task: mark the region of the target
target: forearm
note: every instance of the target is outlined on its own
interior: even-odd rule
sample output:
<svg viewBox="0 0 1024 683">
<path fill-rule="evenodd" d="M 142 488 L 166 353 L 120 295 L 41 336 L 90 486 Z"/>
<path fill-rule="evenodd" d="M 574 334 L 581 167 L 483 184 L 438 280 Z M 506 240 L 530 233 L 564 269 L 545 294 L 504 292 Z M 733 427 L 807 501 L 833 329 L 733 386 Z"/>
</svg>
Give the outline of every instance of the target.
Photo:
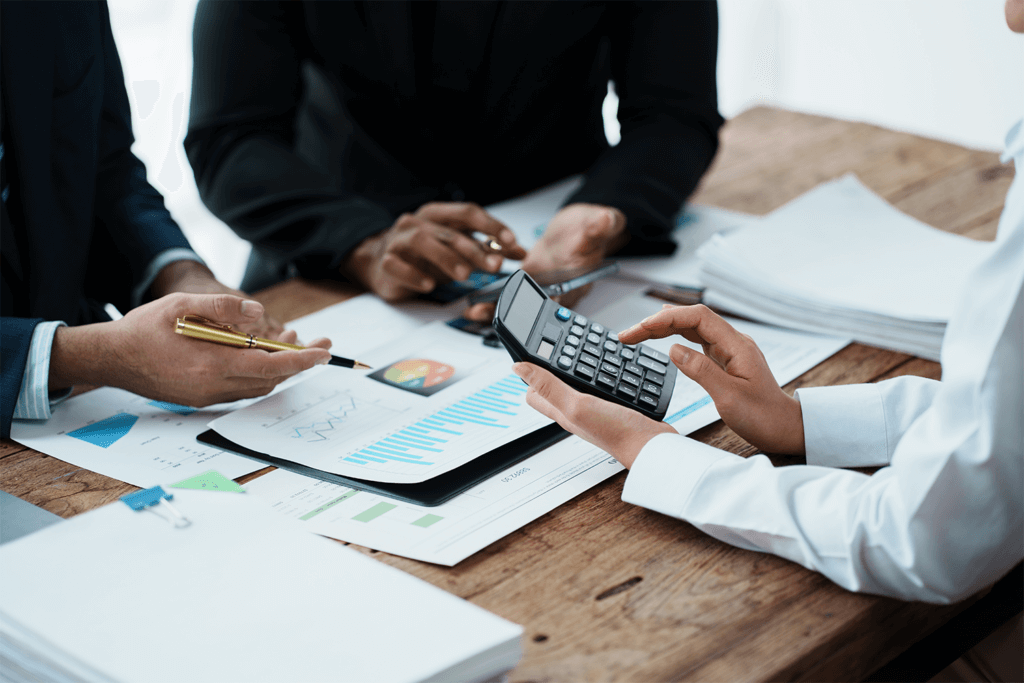
<svg viewBox="0 0 1024 683">
<path fill-rule="evenodd" d="M 99 323 L 88 325 L 59 328 L 55 333 L 51 350 L 49 372 L 49 391 L 60 391 L 77 385 L 108 386 L 118 386 L 117 379 L 121 375 L 119 341 L 116 331 L 116 323 Z"/>
</svg>

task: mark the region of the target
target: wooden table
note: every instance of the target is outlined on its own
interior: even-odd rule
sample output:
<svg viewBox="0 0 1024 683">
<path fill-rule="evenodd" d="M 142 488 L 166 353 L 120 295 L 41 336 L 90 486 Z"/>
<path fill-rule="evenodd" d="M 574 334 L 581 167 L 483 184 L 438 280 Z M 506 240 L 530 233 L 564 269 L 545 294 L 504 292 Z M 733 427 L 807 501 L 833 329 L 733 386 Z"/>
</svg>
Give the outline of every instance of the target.
<svg viewBox="0 0 1024 683">
<path fill-rule="evenodd" d="M 511 676 L 512 681 L 655 680 L 860 680 L 965 608 L 967 603 L 944 608 L 848 593 L 817 574 L 779 558 L 736 549 L 708 537 L 687 524 L 620 501 L 625 475 L 621 473 L 450 569 L 367 550 L 361 550 L 526 627 L 524 659 Z M 768 212 L 824 181 L 851 172 L 901 210 L 938 228 L 980 239 L 992 239 L 1014 170 L 995 155 L 863 124 L 761 108 L 736 116 L 723 130 L 721 152 L 693 201 L 756 214 Z M 115 500 L 135 487 L 67 464 L 5 440 L 0 445 L 0 488 L 67 518 Z M 872 382 L 909 373 L 938 379 L 939 365 L 910 356 L 854 344 L 785 387 L 789 391 L 802 386 Z M 337 285 L 293 280 L 268 289 L 257 296 L 277 316 L 287 321 L 351 297 L 356 291 Z M 757 451 L 719 422 L 694 434 L 699 440 L 748 457 Z M 773 457 L 775 464 L 795 464 L 800 459 Z"/>
</svg>

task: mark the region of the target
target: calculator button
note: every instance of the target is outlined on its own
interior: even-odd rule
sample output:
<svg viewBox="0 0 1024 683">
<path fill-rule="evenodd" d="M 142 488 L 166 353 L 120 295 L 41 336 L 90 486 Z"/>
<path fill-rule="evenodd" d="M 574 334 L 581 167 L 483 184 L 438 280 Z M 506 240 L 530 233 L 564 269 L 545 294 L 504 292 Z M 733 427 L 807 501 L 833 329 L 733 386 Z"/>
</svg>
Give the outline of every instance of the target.
<svg viewBox="0 0 1024 683">
<path fill-rule="evenodd" d="M 575 346 L 570 345 L 567 343 L 561 348 L 561 353 L 571 357 L 576 355 L 577 349 Z"/>
<path fill-rule="evenodd" d="M 624 382 L 634 387 L 639 388 L 641 385 L 641 378 L 637 376 L 630 373 L 623 373 L 622 377 L 620 378 L 620 382 Z"/>
<path fill-rule="evenodd" d="M 601 350 L 598 346 L 591 344 L 584 344 L 583 350 L 588 353 L 600 357 L 602 354 Z"/>
<path fill-rule="evenodd" d="M 659 386 L 663 386 L 664 378 L 658 375 L 653 373 L 649 373 L 646 378 L 646 381 L 655 385 Z"/>
<path fill-rule="evenodd" d="M 642 376 L 644 371 L 642 367 L 641 367 L 635 363 L 627 362 L 625 366 L 625 371 L 638 375 Z"/>
<path fill-rule="evenodd" d="M 608 389 L 612 389 L 615 385 L 615 381 L 614 377 L 608 375 L 603 373 L 599 373 L 597 377 L 597 383 Z"/>
<path fill-rule="evenodd" d="M 549 341 L 554 344 L 558 341 L 561 335 L 562 329 L 559 325 L 548 323 L 544 327 L 542 333 L 542 338 Z"/>
<path fill-rule="evenodd" d="M 646 346 L 641 346 L 639 349 L 642 354 L 653 359 L 659 363 L 667 365 L 670 360 L 669 356 Z"/>
<path fill-rule="evenodd" d="M 567 369 L 571 367 L 572 363 L 572 359 L 567 356 L 563 355 L 558 358 L 557 363 L 560 368 Z"/>
<path fill-rule="evenodd" d="M 636 391 L 631 385 L 625 384 L 620 383 L 616 388 L 617 393 L 630 399 L 631 400 L 635 400 L 637 395 Z"/>
<path fill-rule="evenodd" d="M 578 337 L 582 337 L 584 333 L 584 328 L 578 325 L 573 325 L 570 329 L 570 333 Z"/>
<path fill-rule="evenodd" d="M 613 365 L 608 363 L 602 363 L 600 367 L 601 371 L 605 372 L 612 375 L 618 375 L 619 369 Z"/>
<path fill-rule="evenodd" d="M 599 362 L 598 358 L 587 353 L 583 353 L 580 358 L 580 362 L 588 364 L 595 368 L 598 366 Z"/>
<path fill-rule="evenodd" d="M 589 343 L 596 345 L 601 343 L 601 335 L 591 332 L 586 338 Z"/>
<path fill-rule="evenodd" d="M 641 387 L 643 391 L 651 394 L 656 397 L 660 397 L 661 393 L 661 389 L 658 385 L 653 383 L 649 381 L 645 381 Z"/>
<path fill-rule="evenodd" d="M 664 375 L 667 370 L 666 366 L 661 364 L 646 356 L 641 356 L 637 361 L 638 365 L 659 374 Z"/>
<path fill-rule="evenodd" d="M 611 353 L 615 353 L 618 348 L 618 344 L 613 341 L 609 340 L 604 343 L 603 347 L 607 352 Z"/>
<path fill-rule="evenodd" d="M 626 360 L 630 361 L 634 359 L 634 351 L 628 348 L 624 348 L 620 352 L 621 357 Z"/>
<path fill-rule="evenodd" d="M 658 399 L 651 395 L 647 393 L 641 393 L 639 400 L 639 402 L 648 406 L 651 408 L 656 409 L 658 405 Z"/>
<path fill-rule="evenodd" d="M 574 324 L 585 327 L 588 322 L 587 318 L 581 315 L 577 314 L 574 319 Z"/>
<path fill-rule="evenodd" d="M 570 310 L 564 307 L 561 307 L 556 310 L 555 315 L 559 320 L 563 321 L 567 321 L 573 316 Z"/>
<path fill-rule="evenodd" d="M 588 380 L 589 381 L 593 381 L 595 373 L 593 368 L 587 365 L 582 363 L 578 363 L 575 369 L 575 374 Z"/>
<path fill-rule="evenodd" d="M 607 336 L 610 340 L 617 342 L 619 341 L 619 336 L 615 333 L 609 332 Z"/>
<path fill-rule="evenodd" d="M 619 357 L 611 354 L 606 354 L 603 360 L 606 362 L 618 367 L 621 365 L 622 361 Z"/>
<path fill-rule="evenodd" d="M 578 346 L 580 343 L 580 339 L 576 336 L 571 335 L 566 338 L 566 344 L 574 346 Z"/>
<path fill-rule="evenodd" d="M 601 325 L 597 323 L 593 323 L 590 328 L 591 332 L 600 335 L 604 334 L 605 328 Z"/>
</svg>

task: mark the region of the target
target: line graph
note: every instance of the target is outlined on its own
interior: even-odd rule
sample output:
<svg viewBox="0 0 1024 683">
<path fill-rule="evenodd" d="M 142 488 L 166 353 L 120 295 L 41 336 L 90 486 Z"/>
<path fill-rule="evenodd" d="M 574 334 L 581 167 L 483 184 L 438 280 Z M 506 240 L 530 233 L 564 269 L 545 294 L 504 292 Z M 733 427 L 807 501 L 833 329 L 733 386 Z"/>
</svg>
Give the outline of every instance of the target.
<svg viewBox="0 0 1024 683">
<path fill-rule="evenodd" d="M 348 391 L 335 390 L 293 407 L 262 425 L 291 440 L 309 444 L 319 444 L 330 441 L 355 438 L 361 433 L 393 418 L 403 411 L 383 405 L 382 402 L 358 398 Z"/>
</svg>

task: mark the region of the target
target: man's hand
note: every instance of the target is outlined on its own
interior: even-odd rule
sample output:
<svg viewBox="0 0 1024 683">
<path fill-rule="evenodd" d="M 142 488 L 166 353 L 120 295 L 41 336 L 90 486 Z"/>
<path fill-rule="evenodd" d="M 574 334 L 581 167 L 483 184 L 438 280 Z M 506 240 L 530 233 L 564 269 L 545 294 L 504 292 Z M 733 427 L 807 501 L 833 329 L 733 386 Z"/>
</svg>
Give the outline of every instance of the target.
<svg viewBox="0 0 1024 683">
<path fill-rule="evenodd" d="M 703 305 L 690 306 L 667 306 L 660 312 L 619 334 L 620 341 L 625 344 L 635 344 L 651 338 L 662 338 L 676 334 L 703 347 L 704 354 L 677 344 L 670 349 L 670 358 L 682 373 L 702 386 L 712 398 L 720 415 L 727 425 L 748 442 L 767 452 L 783 454 L 803 454 L 805 449 L 801 408 L 798 400 L 786 394 L 779 386 L 770 370 L 763 354 L 751 338 L 739 332 L 719 316 Z"/>
<path fill-rule="evenodd" d="M 600 205 L 578 203 L 565 206 L 550 221 L 543 235 L 529 252 L 523 261 L 522 268 L 527 272 L 533 274 L 556 270 L 596 266 L 609 255 L 624 246 L 628 238 L 625 215 L 617 209 Z M 463 315 L 468 319 L 487 323 L 493 318 L 495 304 L 472 305 Z M 560 297 L 560 302 L 570 307 L 584 295 L 588 288 L 582 288 Z"/>
<path fill-rule="evenodd" d="M 243 298 L 249 298 L 245 293 L 227 286 L 219 282 L 205 265 L 191 260 L 180 260 L 167 265 L 158 274 L 150 288 L 150 293 L 154 300 L 175 292 L 195 294 L 226 294 Z M 293 331 L 286 331 L 281 323 L 264 311 L 260 317 L 237 327 L 243 331 L 264 338 L 291 343 L 297 343 L 297 334 Z"/>
<path fill-rule="evenodd" d="M 230 295 L 198 295 L 177 293 L 168 295 L 132 310 L 122 320 L 85 326 L 58 328 L 52 349 L 50 372 L 50 390 L 81 384 L 114 386 L 154 399 L 198 407 L 268 394 L 279 382 L 299 372 L 329 361 L 330 341 L 323 339 L 314 341 L 312 347 L 301 351 L 267 352 L 255 349 L 239 349 L 193 339 L 174 333 L 176 319 L 187 314 L 194 314 L 239 327 L 251 326 L 264 316 L 263 306 L 257 302 Z"/>
<path fill-rule="evenodd" d="M 676 433 L 669 424 L 655 421 L 638 412 L 591 395 L 583 394 L 571 388 L 546 370 L 530 363 L 516 363 L 512 368 L 530 387 L 526 397 L 528 404 L 566 429 L 612 455 L 629 469 L 645 444 L 660 433 Z"/>
<path fill-rule="evenodd" d="M 419 293 L 431 292 L 439 282 L 466 279 L 474 269 L 495 272 L 500 269 L 503 258 L 522 259 L 526 253 L 517 243 L 512 231 L 477 205 L 470 203 L 437 202 L 424 205 L 415 214 L 403 214 L 391 228 L 362 242 L 345 260 L 341 272 L 390 302 Z M 471 237 L 474 232 L 486 233 L 501 245 L 500 252 L 491 249 Z"/>
</svg>

